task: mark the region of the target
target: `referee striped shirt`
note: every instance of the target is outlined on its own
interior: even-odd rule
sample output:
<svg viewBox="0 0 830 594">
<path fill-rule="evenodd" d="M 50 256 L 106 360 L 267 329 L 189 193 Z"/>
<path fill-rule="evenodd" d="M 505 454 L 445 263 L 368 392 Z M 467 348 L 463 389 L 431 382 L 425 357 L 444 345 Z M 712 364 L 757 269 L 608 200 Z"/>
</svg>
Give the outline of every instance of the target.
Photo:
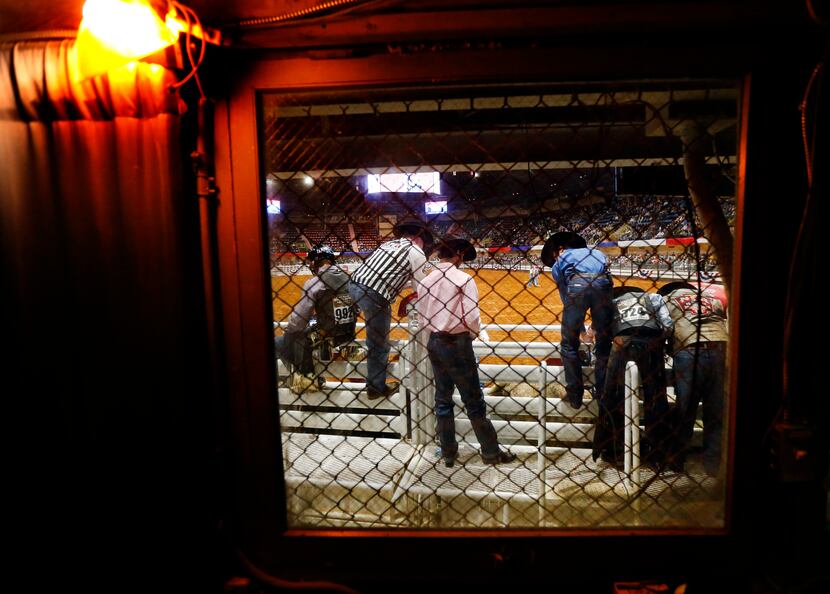
<svg viewBox="0 0 830 594">
<path fill-rule="evenodd" d="M 356 283 L 376 291 L 391 303 L 397 296 L 406 283 L 412 280 L 419 283 L 425 276 L 423 269 L 426 263 L 426 258 L 423 251 L 408 238 L 404 237 L 387 242 L 379 246 L 352 275 L 351 280 Z M 417 291 L 417 286 L 413 283 L 412 288 Z"/>
</svg>

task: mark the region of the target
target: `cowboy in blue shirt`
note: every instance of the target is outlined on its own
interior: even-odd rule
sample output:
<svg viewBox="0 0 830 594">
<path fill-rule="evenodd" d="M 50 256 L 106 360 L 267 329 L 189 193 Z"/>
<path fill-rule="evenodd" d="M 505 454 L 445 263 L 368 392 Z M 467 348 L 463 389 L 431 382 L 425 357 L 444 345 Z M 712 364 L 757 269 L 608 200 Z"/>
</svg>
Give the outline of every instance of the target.
<svg viewBox="0 0 830 594">
<path fill-rule="evenodd" d="M 564 366 L 566 385 L 566 396 L 563 400 L 577 410 L 582 404 L 584 391 L 581 363 L 579 356 L 580 333 L 583 329 L 587 310 L 591 312 L 592 326 L 596 339 L 594 351 L 595 359 L 595 397 L 599 397 L 605 382 L 605 375 L 611 343 L 611 324 L 613 320 L 612 281 L 608 268 L 606 256 L 601 251 L 588 247 L 584 239 L 574 232 L 559 232 L 553 234 L 544 244 L 541 257 L 544 264 L 551 267 L 552 276 L 558 287 L 563 306 L 560 350 Z"/>
</svg>

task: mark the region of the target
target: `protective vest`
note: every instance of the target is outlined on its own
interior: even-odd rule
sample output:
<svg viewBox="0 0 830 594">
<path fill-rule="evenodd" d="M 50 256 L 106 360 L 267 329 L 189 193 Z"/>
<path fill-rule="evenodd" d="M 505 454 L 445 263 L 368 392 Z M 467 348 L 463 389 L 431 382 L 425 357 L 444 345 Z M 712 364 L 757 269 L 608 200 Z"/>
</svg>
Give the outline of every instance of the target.
<svg viewBox="0 0 830 594">
<path fill-rule="evenodd" d="M 613 300 L 615 307 L 615 315 L 612 330 L 614 335 L 635 333 L 631 331 L 646 331 L 650 334 L 661 333 L 661 328 L 658 322 L 656 313 L 647 293 L 626 293 Z"/>
<path fill-rule="evenodd" d="M 355 336 L 356 318 L 356 308 L 348 291 L 349 279 L 348 275 L 335 266 L 331 266 L 320 274 L 320 279 L 325 286 L 324 290 L 319 294 L 315 302 L 315 309 L 317 317 L 317 327 L 324 336 L 333 338 L 335 345 L 338 345 L 353 340 Z"/>
<path fill-rule="evenodd" d="M 697 291 L 686 289 L 678 289 L 666 296 L 668 307 L 675 324 L 673 339 L 673 346 L 677 350 L 690 346 L 698 342 L 723 341 L 728 341 L 728 329 L 723 304 L 716 298 L 706 294 L 698 295 Z"/>
<path fill-rule="evenodd" d="M 725 320 L 725 316 L 722 304 L 718 303 L 716 298 L 705 293 L 698 295 L 697 291 L 687 290 L 677 290 L 669 294 L 669 298 L 674 305 L 683 312 L 683 317 L 692 324 L 704 324 L 715 321 L 721 321 Z"/>
</svg>

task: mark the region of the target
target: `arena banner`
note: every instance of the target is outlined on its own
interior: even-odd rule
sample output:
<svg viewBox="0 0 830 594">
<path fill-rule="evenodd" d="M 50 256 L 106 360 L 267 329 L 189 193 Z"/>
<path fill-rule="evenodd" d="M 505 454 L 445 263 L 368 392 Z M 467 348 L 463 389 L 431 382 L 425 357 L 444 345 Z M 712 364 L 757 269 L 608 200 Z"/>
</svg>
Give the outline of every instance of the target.
<svg viewBox="0 0 830 594">
<path fill-rule="evenodd" d="M 695 243 L 695 237 L 684 237 L 680 238 L 666 238 L 666 245 L 691 245 Z M 697 244 L 707 244 L 709 243 L 707 239 L 703 237 L 697 238 Z"/>
<path fill-rule="evenodd" d="M 644 240 L 634 240 L 618 241 L 617 243 L 618 247 L 655 247 L 660 246 L 665 244 L 665 239 L 646 239 Z"/>
<path fill-rule="evenodd" d="M 683 246 L 687 245 L 691 245 L 695 243 L 695 237 L 675 237 L 673 238 L 666 238 L 666 245 L 683 245 Z"/>
<path fill-rule="evenodd" d="M 617 247 L 656 247 L 664 245 L 668 246 L 691 245 L 695 243 L 695 238 L 691 237 L 672 237 L 670 238 L 663 238 L 639 240 L 622 240 L 615 242 Z M 704 238 L 698 238 L 696 243 L 710 243 Z M 604 247 L 606 243 L 600 243 L 599 246 Z"/>
</svg>

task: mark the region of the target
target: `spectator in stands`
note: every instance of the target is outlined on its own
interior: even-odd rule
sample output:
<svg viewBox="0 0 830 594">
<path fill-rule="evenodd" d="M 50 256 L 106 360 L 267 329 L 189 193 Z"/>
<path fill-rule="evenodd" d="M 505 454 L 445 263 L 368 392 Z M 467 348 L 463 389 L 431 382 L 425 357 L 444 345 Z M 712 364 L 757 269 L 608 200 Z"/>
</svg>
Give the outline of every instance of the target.
<svg viewBox="0 0 830 594">
<path fill-rule="evenodd" d="M 623 463 L 623 442 L 625 373 L 627 361 L 635 362 L 639 372 L 643 393 L 646 438 L 641 444 L 641 454 L 645 463 L 659 470 L 665 465 L 672 450 L 670 446 L 672 427 L 666 391 L 665 366 L 665 343 L 672 330 L 673 322 L 662 296 L 631 286 L 621 286 L 613 288 L 614 318 L 612 328 L 613 337 L 604 392 L 600 404 L 594 436 L 593 459 L 600 458 L 617 466 Z"/>
<path fill-rule="evenodd" d="M 586 313 L 590 309 L 595 340 L 594 358 L 595 364 L 595 397 L 599 398 L 605 382 L 605 375 L 611 339 L 610 329 L 613 318 L 612 293 L 612 279 L 608 269 L 606 257 L 600 250 L 588 248 L 584 239 L 574 232 L 559 232 L 554 234 L 544 243 L 541 259 L 544 264 L 551 267 L 552 276 L 557 285 L 563 305 L 562 324 L 560 349 L 565 372 L 566 396 L 563 400 L 577 410 L 582 404 L 584 387 L 579 353 L 580 333 L 584 328 Z"/>
<path fill-rule="evenodd" d="M 724 383 L 728 334 L 725 310 L 720 300 L 687 282 L 677 281 L 662 286 L 657 292 L 665 298 L 674 323 L 672 339 L 673 363 L 676 404 L 675 414 L 679 465 L 684 462 L 690 447 L 699 404 L 703 404 L 703 466 L 708 475 L 716 476 L 720 468 L 723 434 Z"/>
<path fill-rule="evenodd" d="M 275 337 L 275 352 L 280 359 L 294 367 L 289 382 L 292 391 L 299 394 L 309 389 L 316 379 L 321 386 L 323 378 L 315 378 L 311 353 L 313 341 L 331 340 L 335 346 L 355 339 L 356 310 L 349 292 L 349 277 L 336 263 L 336 257 L 330 246 L 322 245 L 310 249 L 307 258 L 309 267 L 313 275 L 304 285 L 302 297 L 293 309 L 283 335 Z"/>
<path fill-rule="evenodd" d="M 408 282 L 416 292 L 418 282 L 423 279 L 426 260 L 425 251 L 429 252 L 434 238 L 423 221 L 413 219 L 400 222 L 393 229 L 394 239 L 379 246 L 353 274 L 349 288 L 350 293 L 364 315 L 367 335 L 367 393 L 370 400 L 386 397 L 397 391 L 397 386 L 386 384 L 388 357 L 390 349 L 389 336 L 391 321 L 391 304 Z"/>
<path fill-rule="evenodd" d="M 457 387 L 481 449 L 482 460 L 489 464 L 509 463 L 517 457 L 500 449 L 495 429 L 486 415 L 486 406 L 479 379 L 477 362 L 471 343 L 481 330 L 477 285 L 472 277 L 458 268 L 459 263 L 476 259 L 476 250 L 468 240 L 456 237 L 447 237 L 439 243 L 438 254 L 440 261 L 420 285 L 417 309 L 424 329 L 430 333 L 427 346 L 428 354 L 433 368 L 435 385 L 435 411 L 441 455 L 447 467 L 452 467 L 457 457 L 458 447 L 455 434 L 453 392 Z"/>
</svg>

